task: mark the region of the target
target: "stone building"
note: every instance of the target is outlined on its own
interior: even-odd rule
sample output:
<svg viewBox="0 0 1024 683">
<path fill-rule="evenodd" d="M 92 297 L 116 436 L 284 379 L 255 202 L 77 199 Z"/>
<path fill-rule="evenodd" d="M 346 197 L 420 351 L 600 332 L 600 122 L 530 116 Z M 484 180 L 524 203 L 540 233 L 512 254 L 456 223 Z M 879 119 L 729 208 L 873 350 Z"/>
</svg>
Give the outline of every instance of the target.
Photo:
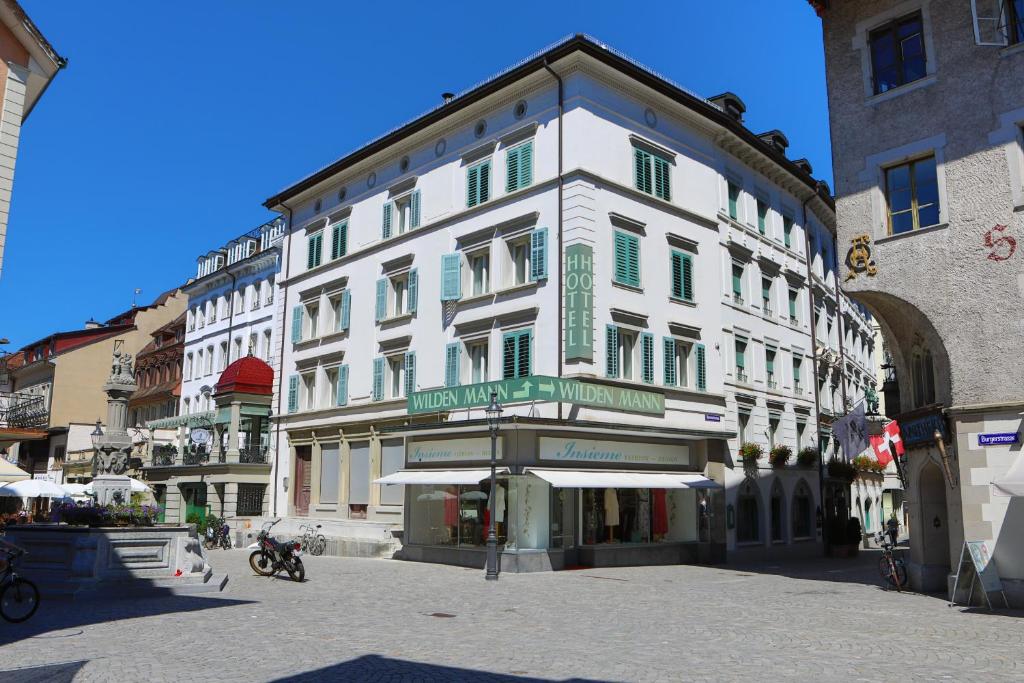
<svg viewBox="0 0 1024 683">
<path fill-rule="evenodd" d="M 966 538 L 994 544 L 993 559 L 1012 602 L 1024 602 L 1024 509 L 992 494 L 990 483 L 1000 478 L 1019 456 L 1021 412 L 1024 407 L 1024 364 L 1019 362 L 1024 314 L 1024 7 L 1019 0 L 811 0 L 822 18 L 835 176 L 838 235 L 844 290 L 875 314 L 887 341 L 898 384 L 898 404 L 886 407 L 899 420 L 908 454 L 908 503 L 911 531 L 910 575 L 913 586 L 926 590 L 947 589 Z M 985 434 L 1006 434 L 1011 442 L 987 446 Z"/>
<path fill-rule="evenodd" d="M 725 557 L 820 554 L 821 483 L 816 464 L 769 466 L 767 450 L 817 446 L 832 419 L 861 399 L 875 367 L 869 315 L 838 294 L 831 198 L 804 161 L 787 158 L 788 139 L 779 130 L 756 134 L 743 125 L 744 103 L 731 92 L 705 100 L 588 37 L 575 35 L 466 91 L 266 200 L 289 219 L 280 278 L 282 369 L 276 384 L 273 513 L 321 520 L 329 533 L 387 551 L 390 531 L 402 529 L 405 558 L 481 566 L 488 495 L 497 495 L 505 569 L 708 560 Z M 483 409 L 492 388 L 503 402 L 498 488 L 484 481 L 490 445 Z M 746 466 L 737 457 L 741 441 L 760 444 L 766 456 Z"/>
<path fill-rule="evenodd" d="M 185 313 L 152 333 L 152 340 L 135 356 L 135 374 L 138 388 L 133 394 L 128 405 L 128 426 L 141 427 L 146 421 L 178 415 L 184 354 Z"/>
</svg>

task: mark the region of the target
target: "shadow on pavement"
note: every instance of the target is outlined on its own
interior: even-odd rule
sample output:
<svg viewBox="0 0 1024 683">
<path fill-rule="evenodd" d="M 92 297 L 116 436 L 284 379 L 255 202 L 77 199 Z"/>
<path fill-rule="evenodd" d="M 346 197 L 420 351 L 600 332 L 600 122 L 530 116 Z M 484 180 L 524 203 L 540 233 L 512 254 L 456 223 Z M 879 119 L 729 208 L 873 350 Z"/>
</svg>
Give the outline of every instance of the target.
<svg viewBox="0 0 1024 683">
<path fill-rule="evenodd" d="M 89 660 L 82 660 L 58 664 L 46 665 L 6 671 L 0 671 L 0 683 L 71 683 L 76 675 Z"/>
<path fill-rule="evenodd" d="M 444 666 L 383 657 L 379 655 L 366 655 L 359 658 L 288 677 L 275 679 L 275 683 L 309 683 L 317 681 L 348 681 L 381 680 L 412 681 L 430 683 L 456 683 L 462 681 L 472 681 L 476 683 L 554 683 L 553 679 L 494 673 L 479 670 Z M 564 679 L 559 683 L 609 683 L 592 679 Z"/>
<path fill-rule="evenodd" d="M 42 638 L 53 638 L 55 650 L 59 648 L 60 631 L 94 624 L 173 613 L 194 612 L 251 603 L 255 601 L 191 596 L 164 596 L 141 599 L 57 601 L 47 601 L 44 594 L 38 612 L 26 622 L 14 625 L 0 620 L 0 646 L 35 637 Z"/>
</svg>

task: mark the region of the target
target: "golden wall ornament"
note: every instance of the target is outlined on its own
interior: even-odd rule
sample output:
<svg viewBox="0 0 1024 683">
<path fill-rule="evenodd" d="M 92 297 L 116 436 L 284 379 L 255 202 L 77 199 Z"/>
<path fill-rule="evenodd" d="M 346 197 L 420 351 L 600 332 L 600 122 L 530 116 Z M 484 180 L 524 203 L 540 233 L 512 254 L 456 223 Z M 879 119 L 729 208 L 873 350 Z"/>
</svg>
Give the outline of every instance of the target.
<svg viewBox="0 0 1024 683">
<path fill-rule="evenodd" d="M 853 280 L 860 274 L 865 273 L 869 276 L 875 276 L 877 272 L 877 267 L 871 257 L 870 235 L 866 234 L 862 234 L 852 238 L 851 245 L 846 257 L 846 264 L 849 270 L 845 281 Z"/>
</svg>

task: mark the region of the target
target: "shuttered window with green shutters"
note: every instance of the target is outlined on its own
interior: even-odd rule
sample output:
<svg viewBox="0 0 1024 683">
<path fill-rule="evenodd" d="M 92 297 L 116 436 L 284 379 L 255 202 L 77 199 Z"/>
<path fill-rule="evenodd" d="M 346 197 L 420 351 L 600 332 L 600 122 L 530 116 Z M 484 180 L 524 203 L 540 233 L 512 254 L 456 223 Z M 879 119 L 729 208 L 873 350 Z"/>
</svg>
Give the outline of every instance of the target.
<svg viewBox="0 0 1024 683">
<path fill-rule="evenodd" d="M 459 385 L 459 371 L 461 342 L 453 342 L 446 345 L 445 360 L 445 387 L 455 387 Z"/>
<path fill-rule="evenodd" d="M 407 310 L 408 313 L 416 313 L 418 305 L 418 271 L 416 268 L 412 268 L 408 273 Z"/>
<path fill-rule="evenodd" d="M 288 392 L 288 403 L 287 405 L 288 413 L 295 413 L 298 409 L 298 385 L 299 377 L 295 374 L 289 375 Z"/>
<path fill-rule="evenodd" d="M 641 378 L 644 383 L 650 384 L 654 383 L 654 336 L 650 333 L 645 332 L 641 334 Z"/>
<path fill-rule="evenodd" d="M 697 382 L 697 389 L 703 391 L 707 390 L 707 383 L 706 356 L 704 344 L 696 344 L 696 360 Z"/>
<path fill-rule="evenodd" d="M 406 398 L 415 392 L 417 387 L 416 380 L 416 355 L 414 351 L 405 352 L 404 361 L 404 391 Z"/>
<path fill-rule="evenodd" d="M 637 148 L 634 148 L 634 184 L 637 189 L 648 194 L 652 194 L 652 175 L 650 165 L 651 154 Z"/>
<path fill-rule="evenodd" d="M 292 310 L 292 318 L 291 339 L 293 343 L 297 343 L 302 340 L 303 308 L 302 306 L 295 306 Z"/>
<path fill-rule="evenodd" d="M 321 264 L 322 254 L 322 250 L 323 232 L 318 232 L 308 237 L 307 250 L 307 269 L 313 269 Z"/>
<path fill-rule="evenodd" d="M 619 367 L 619 340 L 618 327 L 610 324 L 606 326 L 606 376 L 609 378 L 618 378 L 620 370 Z"/>
<path fill-rule="evenodd" d="M 347 289 L 342 292 L 341 309 L 340 319 L 338 325 L 339 331 L 346 331 L 350 328 L 351 306 L 351 291 Z"/>
<path fill-rule="evenodd" d="M 417 189 L 411 193 L 410 200 L 410 228 L 419 228 L 421 221 L 421 197 L 420 190 Z"/>
<path fill-rule="evenodd" d="M 528 187 L 532 184 L 532 156 L 533 144 L 531 140 L 508 149 L 507 154 L 506 192 L 511 192 Z"/>
<path fill-rule="evenodd" d="M 461 299 L 461 278 L 462 256 L 459 252 L 448 254 L 442 254 L 441 274 L 441 301 L 455 301 Z"/>
<path fill-rule="evenodd" d="M 787 248 L 792 247 L 792 236 L 793 220 L 787 216 L 783 216 L 783 229 L 784 244 Z"/>
<path fill-rule="evenodd" d="M 660 157 L 654 156 L 652 158 L 654 181 L 654 195 L 667 201 L 671 201 L 670 178 L 670 166 L 668 162 Z"/>
<path fill-rule="evenodd" d="M 385 361 L 385 357 L 375 357 L 373 363 L 372 396 L 373 401 L 379 401 L 383 399 L 384 389 Z"/>
<path fill-rule="evenodd" d="M 526 377 L 530 375 L 532 371 L 531 357 L 532 353 L 532 329 L 504 333 L 502 346 L 503 352 L 502 375 L 504 379 L 509 379 Z"/>
<path fill-rule="evenodd" d="M 757 202 L 757 223 L 759 232 L 762 236 L 766 234 L 767 227 L 768 205 L 765 201 L 758 199 Z"/>
<path fill-rule="evenodd" d="M 692 256 L 679 251 L 673 250 L 670 255 L 672 298 L 693 302 L 693 281 Z"/>
<path fill-rule="evenodd" d="M 614 232 L 614 247 L 615 267 L 614 276 L 616 282 L 630 286 L 640 287 L 640 265 L 639 238 L 635 235 L 629 234 L 619 231 Z"/>
<path fill-rule="evenodd" d="M 642 192 L 656 196 L 667 201 L 671 201 L 670 174 L 670 163 L 666 159 L 634 147 L 634 186 Z"/>
<path fill-rule="evenodd" d="M 331 259 L 333 260 L 345 256 L 347 252 L 347 233 L 348 223 L 346 221 L 333 225 L 332 230 Z"/>
<path fill-rule="evenodd" d="M 738 220 L 740 190 L 739 186 L 729 181 L 728 186 L 728 216 L 734 220 Z"/>
<path fill-rule="evenodd" d="M 385 319 L 387 315 L 387 296 L 388 282 L 387 278 L 379 278 L 376 283 L 375 321 L 379 322 Z"/>
<path fill-rule="evenodd" d="M 342 406 L 347 405 L 348 399 L 348 381 L 349 369 L 348 365 L 341 365 L 338 370 L 338 377 L 336 399 L 336 406 Z"/>
<path fill-rule="evenodd" d="M 547 228 L 539 228 L 531 231 L 530 256 L 530 281 L 536 281 L 546 279 L 548 275 L 547 270 Z"/>
<path fill-rule="evenodd" d="M 390 202 L 386 202 L 383 207 L 382 218 L 382 239 L 390 239 L 392 232 L 392 224 L 393 204 Z"/>
<path fill-rule="evenodd" d="M 467 170 L 467 207 L 472 207 L 484 203 L 489 199 L 491 169 L 491 160 L 487 160 L 469 167 Z"/>
<path fill-rule="evenodd" d="M 663 381 L 666 386 L 676 386 L 678 381 L 676 359 L 676 339 L 669 337 L 663 337 L 663 360 L 664 364 Z"/>
</svg>

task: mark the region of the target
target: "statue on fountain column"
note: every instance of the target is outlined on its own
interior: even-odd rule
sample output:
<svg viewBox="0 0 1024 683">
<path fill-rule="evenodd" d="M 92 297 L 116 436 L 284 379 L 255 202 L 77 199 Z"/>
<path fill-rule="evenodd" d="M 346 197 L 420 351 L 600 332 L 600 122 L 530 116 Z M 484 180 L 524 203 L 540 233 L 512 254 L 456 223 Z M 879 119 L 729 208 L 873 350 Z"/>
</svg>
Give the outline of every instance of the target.
<svg viewBox="0 0 1024 683">
<path fill-rule="evenodd" d="M 131 354 L 122 352 L 123 341 L 115 340 L 110 376 L 103 388 L 107 395 L 107 432 L 101 436 L 99 442 L 96 446 L 92 464 L 93 476 L 108 474 L 122 475 L 129 469 L 132 444 L 131 436 L 126 432 L 127 420 L 127 405 L 129 397 L 137 388 Z"/>
</svg>

